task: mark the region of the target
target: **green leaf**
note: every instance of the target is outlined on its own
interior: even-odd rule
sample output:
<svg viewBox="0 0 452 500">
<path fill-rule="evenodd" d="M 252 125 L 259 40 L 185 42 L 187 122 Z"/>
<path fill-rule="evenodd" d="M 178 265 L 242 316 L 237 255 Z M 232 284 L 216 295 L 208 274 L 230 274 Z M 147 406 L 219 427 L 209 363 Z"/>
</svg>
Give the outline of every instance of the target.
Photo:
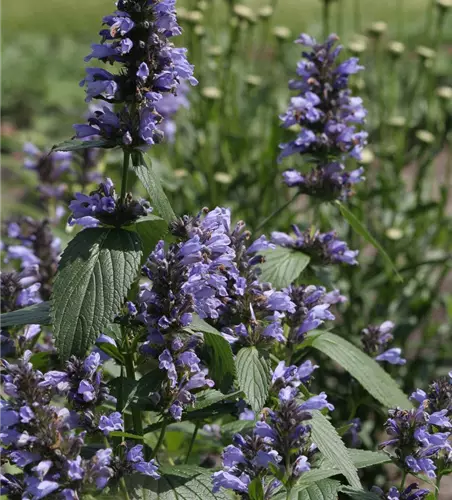
<svg viewBox="0 0 452 500">
<path fill-rule="evenodd" d="M 270 372 L 270 366 L 266 359 L 264 359 L 256 347 L 245 347 L 240 350 L 236 357 L 237 380 L 240 388 L 245 394 L 246 400 L 250 405 L 254 412 L 259 412 L 264 405 L 268 395 L 271 375 Z"/>
<path fill-rule="evenodd" d="M 262 480 L 258 477 L 251 481 L 251 482 L 248 487 L 248 493 L 250 500 L 263 500 L 264 498 L 264 492 L 262 484 Z"/>
<path fill-rule="evenodd" d="M 121 437 L 129 439 L 142 440 L 144 439 L 144 437 L 139 435 L 134 434 L 120 431 L 113 431 L 109 433 L 109 436 L 114 437 Z"/>
<path fill-rule="evenodd" d="M 125 359 L 123 355 L 119 350 L 118 347 L 112 344 L 105 342 L 99 342 L 101 343 L 96 343 L 97 347 L 101 350 L 106 354 L 114 359 L 122 365 L 125 365 Z"/>
<path fill-rule="evenodd" d="M 196 394 L 196 401 L 194 407 L 189 409 L 188 412 L 200 410 L 211 406 L 221 401 L 229 399 L 236 399 L 241 393 L 241 391 L 236 391 L 229 394 L 224 394 L 217 390 L 213 389 L 207 389 Z"/>
<path fill-rule="evenodd" d="M 355 449 L 348 449 L 348 452 L 353 463 L 358 469 L 380 464 L 391 462 L 391 458 L 386 453 L 378 451 L 361 450 Z"/>
<path fill-rule="evenodd" d="M 143 258 L 146 260 L 149 254 L 155 247 L 159 240 L 164 238 L 168 231 L 168 225 L 166 221 L 157 216 L 151 214 L 137 220 L 134 226 L 141 239 L 143 248 Z"/>
<path fill-rule="evenodd" d="M 220 332 L 211 326 L 196 315 L 194 315 L 192 322 L 189 326 L 189 330 L 196 332 L 203 332 L 204 344 L 210 352 L 210 358 L 207 362 L 209 370 L 209 375 L 215 382 L 218 387 L 226 391 L 230 387 L 235 376 L 235 365 L 232 350 L 230 345 Z"/>
<path fill-rule="evenodd" d="M 151 165 L 147 166 L 145 160 L 141 154 L 134 153 L 132 156 L 132 162 L 133 164 L 132 169 L 143 185 L 151 198 L 152 205 L 156 208 L 165 221 L 170 222 L 176 218 L 173 210 L 164 192 L 159 179 L 152 169 Z"/>
<path fill-rule="evenodd" d="M 229 441 L 232 436 L 237 433 L 246 433 L 254 429 L 255 425 L 255 420 L 237 420 L 230 422 L 221 425 L 221 433 L 224 438 Z"/>
<path fill-rule="evenodd" d="M 327 332 L 315 337 L 311 345 L 316 349 L 324 353 L 339 364 L 361 383 L 364 388 L 376 399 L 386 407 L 399 407 L 407 409 L 412 407 L 406 395 L 402 392 L 397 384 L 384 370 L 379 364 L 348 341 L 330 332 Z"/>
<path fill-rule="evenodd" d="M 51 324 L 50 311 L 50 302 L 41 302 L 41 303 L 30 306 L 11 312 L 1 314 L 0 319 L 2 327 L 15 326 L 19 326 L 31 324 L 49 325 Z"/>
<path fill-rule="evenodd" d="M 379 464 L 387 463 L 391 461 L 390 457 L 386 454 L 382 452 L 376 452 L 365 450 L 346 449 L 355 467 L 359 469 Z M 319 468 L 312 469 L 301 476 L 301 483 L 310 483 L 338 475 L 343 473 L 337 468 L 334 462 L 329 459 L 325 459 L 321 464 Z"/>
<path fill-rule="evenodd" d="M 190 468 L 182 466 L 170 467 L 172 468 L 163 467 L 159 468 L 162 473 L 160 480 L 156 480 L 136 475 L 130 475 L 125 478 L 132 499 L 149 500 L 230 500 L 228 494 L 222 490 L 217 493 L 212 493 L 212 486 L 211 471 L 206 471 L 200 472 L 201 468 L 197 467 Z"/>
<path fill-rule="evenodd" d="M 75 139 L 65 141 L 53 146 L 51 152 L 58 151 L 73 151 L 85 149 L 90 148 L 113 148 L 116 144 L 110 141 L 103 139 L 88 141 L 83 141 Z"/>
<path fill-rule="evenodd" d="M 265 260 L 260 266 L 261 272 L 260 280 L 271 283 L 277 289 L 283 288 L 288 286 L 296 280 L 302 272 L 308 265 L 310 261 L 310 257 L 298 251 L 282 247 L 278 247 L 273 250 L 267 250 L 260 253 L 264 256 Z"/>
<path fill-rule="evenodd" d="M 322 453 L 347 479 L 351 486 L 360 489 L 361 486 L 356 467 L 354 465 L 346 447 L 341 438 L 334 427 L 324 415 L 318 411 L 313 411 L 311 423 L 312 427 L 312 439 L 317 445 L 319 449 Z"/>
<path fill-rule="evenodd" d="M 347 221 L 354 230 L 368 242 L 372 245 L 380 252 L 388 267 L 393 270 L 399 282 L 403 282 L 403 279 L 397 270 L 395 265 L 388 254 L 381 245 L 367 229 L 345 205 L 338 201 L 336 201 L 342 215 Z"/>
<path fill-rule="evenodd" d="M 290 497 L 289 495 L 290 500 L 336 500 L 338 497 L 338 493 L 341 487 L 341 485 L 339 481 L 329 479 L 325 479 L 309 485 L 303 485 L 299 487 L 295 487 L 291 492 Z"/>
<path fill-rule="evenodd" d="M 348 496 L 354 500 L 378 500 L 382 498 L 380 496 L 368 491 L 357 490 L 353 488 L 345 486 L 340 489 L 340 492 L 344 493 Z"/>
<path fill-rule="evenodd" d="M 97 337 L 107 325 L 111 323 L 123 304 L 126 295 L 137 274 L 141 257 L 141 245 L 139 237 L 136 233 L 122 229 L 98 228 L 89 228 L 78 233 L 65 250 L 60 261 L 51 300 L 51 313 L 56 345 L 62 358 L 66 359 L 73 354 L 81 356 L 93 345 Z"/>
</svg>

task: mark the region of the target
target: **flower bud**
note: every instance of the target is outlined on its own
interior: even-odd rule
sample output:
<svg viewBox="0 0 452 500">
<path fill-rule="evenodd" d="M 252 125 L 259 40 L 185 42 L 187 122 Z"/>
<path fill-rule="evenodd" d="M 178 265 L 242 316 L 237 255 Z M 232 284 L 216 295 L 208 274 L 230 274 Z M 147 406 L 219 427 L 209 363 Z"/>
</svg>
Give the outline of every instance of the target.
<svg viewBox="0 0 452 500">
<path fill-rule="evenodd" d="M 230 184 L 232 181 L 233 180 L 231 175 L 225 172 L 216 172 L 214 175 L 214 180 L 221 184 Z"/>
<path fill-rule="evenodd" d="M 387 46 L 387 50 L 392 57 L 393 59 L 397 59 L 402 55 L 405 50 L 405 46 L 403 43 L 396 41 L 391 41 L 393 42 L 389 42 Z"/>
<path fill-rule="evenodd" d="M 267 19 L 271 17 L 273 14 L 273 9 L 270 5 L 266 5 L 266 6 L 261 7 L 258 12 L 258 16 L 263 19 Z"/>
<path fill-rule="evenodd" d="M 234 14 L 238 17 L 237 18 L 250 24 L 254 24 L 256 21 L 255 15 L 252 9 L 249 7 L 245 5 L 241 4 L 235 4 L 233 10 Z"/>
<path fill-rule="evenodd" d="M 262 82 L 262 78 L 260 76 L 256 75 L 248 75 L 246 78 L 246 83 L 251 87 L 257 87 L 261 86 Z"/>
<path fill-rule="evenodd" d="M 388 228 L 385 233 L 386 237 L 392 240 L 397 240 L 401 239 L 404 235 L 403 230 L 399 228 L 393 227 L 389 228 Z"/>
<path fill-rule="evenodd" d="M 221 98 L 222 94 L 221 90 L 216 87 L 210 86 L 212 87 L 204 87 L 201 91 L 201 95 L 207 99 L 212 100 L 218 100 Z"/>
<path fill-rule="evenodd" d="M 273 34 L 277 39 L 281 41 L 285 41 L 289 39 L 292 35 L 291 30 L 288 28 L 284 26 L 275 26 L 273 30 Z"/>
<path fill-rule="evenodd" d="M 432 59 L 436 57 L 436 53 L 433 49 L 423 46 L 419 46 L 415 49 L 417 54 L 422 60 L 427 61 Z"/>
<path fill-rule="evenodd" d="M 364 148 L 362 151 L 361 155 L 361 159 L 359 161 L 360 165 L 361 164 L 367 165 L 370 164 L 374 161 L 375 157 L 374 154 L 370 148 Z"/>
<path fill-rule="evenodd" d="M 353 40 L 347 45 L 347 49 L 354 55 L 357 56 L 364 52 L 367 48 L 367 37 L 362 36 L 358 36 L 360 37 L 357 37 Z"/>
<path fill-rule="evenodd" d="M 387 23 L 380 21 L 381 22 L 376 22 L 371 25 L 368 29 L 368 33 L 375 38 L 380 38 L 387 30 Z"/>
<path fill-rule="evenodd" d="M 200 38 L 201 38 L 205 37 L 206 33 L 205 29 L 203 25 L 196 25 L 194 29 L 194 34 Z"/>
<path fill-rule="evenodd" d="M 444 86 L 440 87 L 439 86 L 436 90 L 436 93 L 439 98 L 444 100 L 447 101 L 452 99 L 452 87 Z"/>
<path fill-rule="evenodd" d="M 415 134 L 417 139 L 421 142 L 425 144 L 432 144 L 435 140 L 435 136 L 430 132 L 426 130 L 417 130 Z"/>
<path fill-rule="evenodd" d="M 203 13 L 197 10 L 193 10 L 195 11 L 188 11 L 186 14 L 186 18 L 185 20 L 190 24 L 191 24 L 195 25 L 201 23 L 203 20 Z"/>
<path fill-rule="evenodd" d="M 405 117 L 398 115 L 394 115 L 388 119 L 387 124 L 395 128 L 401 128 L 405 127 L 406 123 L 406 121 Z"/>
</svg>

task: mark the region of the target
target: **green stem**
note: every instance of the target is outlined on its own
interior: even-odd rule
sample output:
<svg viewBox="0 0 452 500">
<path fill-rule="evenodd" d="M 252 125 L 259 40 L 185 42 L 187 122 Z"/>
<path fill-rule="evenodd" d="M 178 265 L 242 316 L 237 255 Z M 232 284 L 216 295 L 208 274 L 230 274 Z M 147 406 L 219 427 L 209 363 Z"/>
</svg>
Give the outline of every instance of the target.
<svg viewBox="0 0 452 500">
<path fill-rule="evenodd" d="M 122 326 L 123 332 L 123 341 L 127 349 L 127 351 L 124 356 L 125 360 L 126 370 L 127 377 L 135 381 L 134 353 L 130 351 L 127 337 L 126 333 L 126 329 Z M 134 433 L 138 435 L 143 435 L 143 429 L 142 424 L 141 411 L 137 408 L 132 407 L 132 417 L 134 429 Z"/>
<path fill-rule="evenodd" d="M 199 422 L 196 422 L 194 431 L 192 435 L 187 453 L 184 464 L 187 464 L 194 445 L 197 435 L 199 427 Z"/>
<path fill-rule="evenodd" d="M 125 483 L 124 477 L 122 477 L 119 482 L 120 489 L 123 494 L 125 500 L 130 500 L 130 497 L 128 493 L 127 487 Z"/>
<path fill-rule="evenodd" d="M 402 476 L 399 490 L 402 491 L 403 491 L 407 474 L 406 470 L 403 470 L 402 472 Z"/>
<path fill-rule="evenodd" d="M 130 152 L 124 151 L 123 168 L 122 174 L 121 189 L 121 202 L 124 203 L 127 192 L 127 183 L 129 167 L 130 156 Z"/>
<path fill-rule="evenodd" d="M 280 213 L 286 208 L 299 196 L 298 190 L 293 197 L 283 205 L 276 210 L 256 227 L 256 231 L 257 231 L 263 228 L 269 221 Z"/>
<path fill-rule="evenodd" d="M 440 487 L 441 477 L 442 479 L 441 475 L 438 475 L 438 477 L 436 479 L 435 499 L 439 499 Z"/>
<path fill-rule="evenodd" d="M 158 441 L 151 455 L 151 459 L 155 458 L 164 440 L 166 430 L 168 423 L 166 419 L 164 419 L 160 434 L 158 440 Z"/>
</svg>

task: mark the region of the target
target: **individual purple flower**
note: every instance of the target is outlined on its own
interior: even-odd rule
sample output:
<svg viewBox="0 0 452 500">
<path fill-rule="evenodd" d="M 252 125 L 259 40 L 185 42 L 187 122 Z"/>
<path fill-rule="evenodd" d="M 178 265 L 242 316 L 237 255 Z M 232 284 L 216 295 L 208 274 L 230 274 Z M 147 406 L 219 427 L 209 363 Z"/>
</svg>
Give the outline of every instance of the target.
<svg viewBox="0 0 452 500">
<path fill-rule="evenodd" d="M 303 52 L 303 58 L 297 65 L 297 78 L 289 82 L 289 89 L 299 91 L 299 95 L 291 98 L 287 111 L 280 116 L 284 129 L 296 125 L 300 127 L 297 137 L 292 141 L 279 145 L 282 150 L 279 159 L 295 154 L 305 154 L 316 166 L 307 174 L 303 174 L 293 169 L 287 171 L 283 174 L 285 182 L 292 187 L 297 187 L 300 192 L 325 199 L 343 199 L 352 194 L 352 186 L 362 180 L 362 169 L 357 169 L 349 172 L 345 171 L 344 160 L 348 157 L 360 159 L 362 150 L 366 142 L 367 134 L 355 127 L 364 123 L 367 112 L 363 106 L 361 98 L 352 96 L 349 87 L 349 76 L 363 69 L 355 57 L 338 64 L 337 59 L 342 47 L 335 45 L 338 39 L 336 35 L 330 35 L 324 44 L 320 44 L 307 35 L 301 35 L 296 42 L 309 47 L 310 52 Z"/>
<path fill-rule="evenodd" d="M 107 435 L 114 431 L 122 431 L 124 427 L 122 416 L 119 412 L 114 412 L 109 415 L 102 415 L 99 421 L 99 426 L 98 424 L 99 429 Z"/>
<path fill-rule="evenodd" d="M 361 340 L 364 352 L 375 358 L 376 361 L 385 361 L 394 365 L 404 365 L 407 361 L 401 357 L 401 348 L 394 348 L 386 349 L 393 339 L 394 338 L 392 332 L 394 325 L 391 321 L 386 321 L 378 326 L 370 325 L 361 331 Z"/>
<path fill-rule="evenodd" d="M 321 233 L 318 231 L 307 230 L 303 232 L 294 224 L 292 228 L 295 234 L 295 238 L 283 232 L 273 232 L 271 235 L 271 241 L 277 245 L 301 251 L 310 256 L 315 261 L 325 265 L 338 263 L 342 263 L 350 265 L 355 265 L 358 263 L 356 259 L 359 251 L 354 251 L 349 249 L 346 243 L 338 239 L 334 231 L 326 233 Z"/>
<path fill-rule="evenodd" d="M 143 451 L 143 445 L 136 445 L 128 451 L 126 457 L 127 461 L 131 464 L 133 469 L 136 471 L 151 477 L 155 479 L 161 478 L 157 471 L 159 467 L 156 465 L 154 460 L 147 462 L 144 460 Z"/>
<path fill-rule="evenodd" d="M 183 97 L 185 81 L 195 86 L 198 82 L 193 76 L 193 66 L 188 63 L 186 56 L 186 49 L 175 47 L 168 39 L 181 33 L 175 14 L 175 2 L 160 2 L 156 0 L 151 0 L 138 8 L 132 2 L 119 2 L 118 9 L 113 15 L 105 16 L 102 23 L 107 27 L 99 32 L 102 38 L 101 44 L 93 44 L 91 54 L 85 60 L 97 59 L 104 63 L 119 64 L 123 70 L 111 73 L 101 68 L 87 68 L 87 76 L 80 84 L 86 87 L 87 100 L 96 99 L 122 105 L 116 113 L 105 108 L 89 118 L 88 124 L 74 125 L 78 138 L 90 138 L 97 135 L 104 139 L 110 146 L 130 146 L 136 148 L 144 148 L 162 141 L 164 127 L 160 125 L 161 121 L 173 114 L 168 108 L 187 104 L 183 98 L 175 102 L 179 88 Z M 170 134 L 174 132 L 170 124 L 168 130 Z M 165 98 L 169 103 L 161 103 Z"/>
</svg>

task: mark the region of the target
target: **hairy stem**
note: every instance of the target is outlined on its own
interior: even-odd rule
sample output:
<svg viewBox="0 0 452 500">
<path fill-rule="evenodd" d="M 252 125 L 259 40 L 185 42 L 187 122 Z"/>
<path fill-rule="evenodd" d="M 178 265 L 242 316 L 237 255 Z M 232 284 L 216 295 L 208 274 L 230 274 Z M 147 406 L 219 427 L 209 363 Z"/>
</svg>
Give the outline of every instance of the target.
<svg viewBox="0 0 452 500">
<path fill-rule="evenodd" d="M 129 379 L 135 380 L 134 354 L 130 349 L 127 338 L 126 329 L 122 326 L 122 330 L 123 341 L 126 347 L 127 351 L 125 355 L 126 374 Z M 141 411 L 137 408 L 132 408 L 132 417 L 134 429 L 134 433 L 141 436 L 143 433 L 142 420 L 141 415 Z"/>
</svg>

